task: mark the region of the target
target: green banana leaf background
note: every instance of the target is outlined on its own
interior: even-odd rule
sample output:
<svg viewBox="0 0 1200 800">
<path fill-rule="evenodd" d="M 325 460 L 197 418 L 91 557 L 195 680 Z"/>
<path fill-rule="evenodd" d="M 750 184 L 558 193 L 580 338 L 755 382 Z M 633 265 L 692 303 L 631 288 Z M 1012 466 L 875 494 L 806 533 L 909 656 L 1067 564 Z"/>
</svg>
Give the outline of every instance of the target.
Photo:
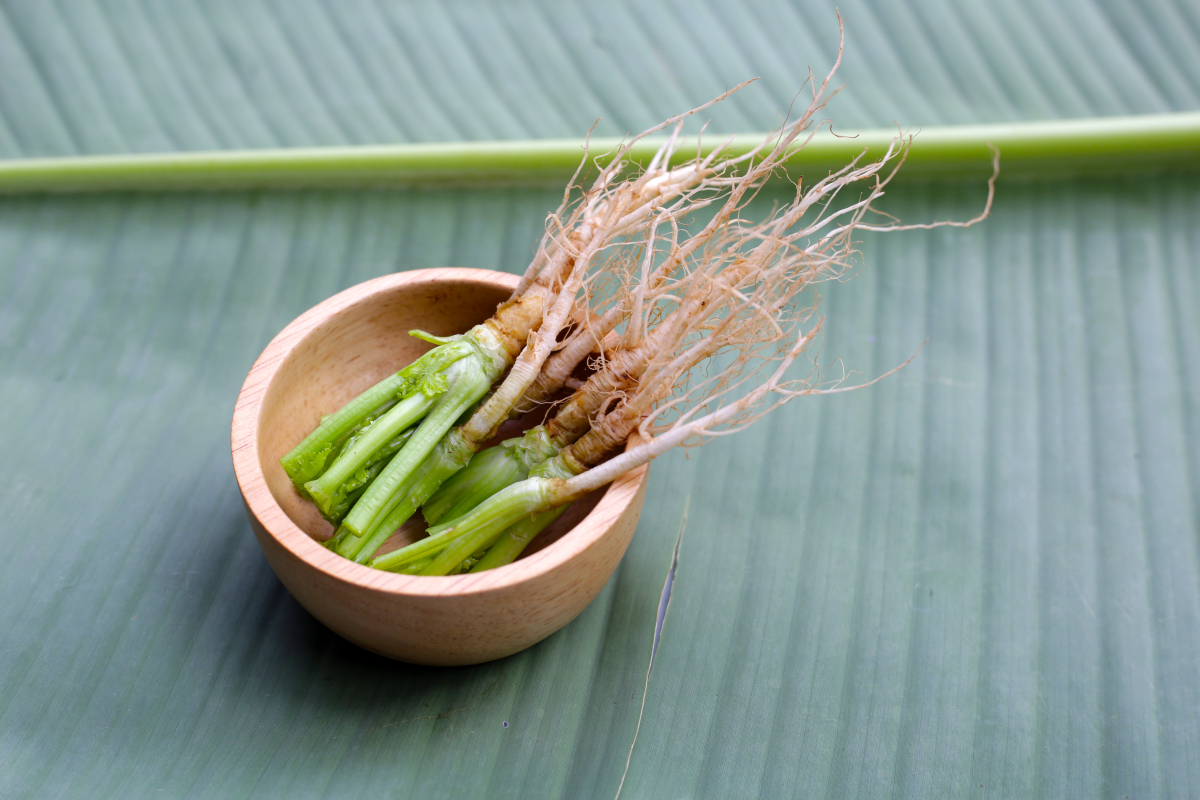
<svg viewBox="0 0 1200 800">
<path fill-rule="evenodd" d="M 921 353 L 900 372 L 865 390 L 793 403 L 744 433 L 656 461 L 640 529 L 616 576 L 580 618 L 530 650 L 490 664 L 442 670 L 387 661 L 348 644 L 317 624 L 281 587 L 252 538 L 229 461 L 228 430 L 235 396 L 258 352 L 295 315 L 346 286 L 392 271 L 447 265 L 521 271 L 562 189 L 540 185 L 62 194 L 28 191 L 0 198 L 0 437 L 8 472 L 0 486 L 0 797 L 841 798 L 1200 798 L 1200 163 L 1122 176 L 1000 180 L 992 217 L 975 227 L 865 236 L 860 269 L 825 292 L 822 364 L 870 379 Z M 707 114 L 715 134 L 770 129 L 786 114 L 809 72 L 824 73 L 835 59 L 839 22 L 832 2 L 388 2 L 384 0 L 11 0 L 0 4 L 0 158 L 362 144 L 541 139 L 634 133 L 754 75 L 763 78 Z M 826 110 L 838 129 L 1030 121 L 1200 110 L 1200 6 L 1181 0 L 1016 0 L 1007 3 L 846 1 L 843 88 Z M 883 206 L 907 222 L 971 218 L 983 207 L 983 180 L 900 183 Z M 765 190 L 763 202 L 786 197 L 787 184 Z"/>
</svg>

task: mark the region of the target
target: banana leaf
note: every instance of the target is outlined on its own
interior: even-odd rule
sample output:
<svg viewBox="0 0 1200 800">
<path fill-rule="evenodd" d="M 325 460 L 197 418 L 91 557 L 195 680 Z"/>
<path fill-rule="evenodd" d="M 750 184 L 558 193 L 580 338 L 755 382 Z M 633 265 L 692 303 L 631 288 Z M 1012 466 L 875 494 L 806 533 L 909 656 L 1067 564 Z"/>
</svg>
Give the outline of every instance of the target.
<svg viewBox="0 0 1200 800">
<path fill-rule="evenodd" d="M 559 192 L 541 185 L 136 191 L 64 195 L 28 188 L 0 199 L 0 437 L 13 470 L 1 484 L 0 639 L 0 796 L 7 797 L 991 797 L 1193 797 L 1200 785 L 1200 182 L 1186 151 L 1152 173 L 1001 180 L 992 217 L 977 227 L 864 237 L 861 269 L 823 292 L 825 375 L 863 382 L 920 353 L 904 370 L 867 389 L 790 405 L 743 434 L 656 461 L 640 529 L 616 576 L 578 620 L 529 650 L 498 662 L 458 669 L 417 668 L 373 656 L 328 633 L 276 581 L 249 532 L 226 450 L 233 399 L 257 353 L 291 318 L 336 291 L 385 272 L 446 265 L 520 271 Z M 837 23 L 831 4 L 601 3 L 167 2 L 61 0 L 0 5 L 0 157 L 14 158 L 565 138 L 637 131 L 757 73 L 764 79 L 712 114 L 714 132 L 770 129 L 808 75 L 832 63 Z M 1200 106 L 1200 15 L 1186 3 L 847 3 L 844 89 L 828 110 L 841 129 L 997 123 L 1196 111 Z M 907 222 L 970 218 L 983 202 L 981 179 L 925 177 L 896 187 L 884 207 Z M 789 187 L 770 185 L 760 202 L 784 198 Z"/>
</svg>

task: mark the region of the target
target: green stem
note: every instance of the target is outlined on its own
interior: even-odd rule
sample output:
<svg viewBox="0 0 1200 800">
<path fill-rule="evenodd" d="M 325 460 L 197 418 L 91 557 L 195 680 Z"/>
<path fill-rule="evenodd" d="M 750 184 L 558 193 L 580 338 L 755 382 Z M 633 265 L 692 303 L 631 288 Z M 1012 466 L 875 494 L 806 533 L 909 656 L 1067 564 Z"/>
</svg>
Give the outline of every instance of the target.
<svg viewBox="0 0 1200 800">
<path fill-rule="evenodd" d="M 571 139 L 239 150 L 0 160 L 0 193 L 136 190 L 141 191 L 334 187 L 444 183 L 557 185 L 570 176 L 579 162 L 583 141 Z M 991 159 L 987 145 L 997 146 L 1003 154 L 1005 175 L 1039 175 L 1048 171 L 1111 174 L 1200 167 L 1200 112 L 975 125 L 925 127 L 918 132 L 905 174 L 987 173 Z M 791 176 L 819 174 L 840 167 L 866 149 L 871 159 L 897 135 L 895 128 L 855 132 L 838 130 L 839 138 L 822 131 L 786 165 Z M 637 143 L 628 156 L 633 163 L 646 163 L 661 144 L 661 138 L 650 137 Z M 738 135 L 729 153 L 734 156 L 761 142 L 766 134 Z M 616 140 L 590 140 L 590 153 L 602 153 L 615 149 Z M 721 142 L 721 137 L 709 136 L 701 144 L 702 154 Z M 681 142 L 678 158 L 690 157 L 698 148 Z"/>
<path fill-rule="evenodd" d="M 506 449 L 498 445 L 475 454 L 464 468 L 448 478 L 421 508 L 425 518 L 430 524 L 436 524 L 465 500 L 469 501 L 482 494 L 476 505 L 499 489 L 525 477 L 521 473 L 519 463 L 510 457 Z M 451 520 L 462 513 L 448 516 Z"/>
<path fill-rule="evenodd" d="M 490 525 L 481 527 L 468 534 L 461 535 L 445 547 L 420 574 L 428 576 L 443 576 L 456 572 L 464 560 L 476 552 L 488 548 L 503 533 L 503 527 Z"/>
<path fill-rule="evenodd" d="M 441 439 L 427 458 L 414 473 L 413 478 L 399 493 L 401 500 L 387 515 L 386 527 L 368 535 L 353 555 L 346 555 L 360 563 L 366 563 L 394 531 L 402 525 L 439 489 L 445 481 L 461 471 L 471 458 L 473 446 L 454 429 Z"/>
<path fill-rule="evenodd" d="M 557 508 L 535 514 L 519 521 L 504 531 L 496 542 L 488 550 L 485 556 L 478 561 L 469 571 L 478 572 L 506 565 L 517 559 L 533 538 L 557 519 L 569 508 L 570 503 Z"/>
<path fill-rule="evenodd" d="M 404 378 L 397 373 L 388 376 L 323 420 L 320 425 L 281 460 L 281 464 L 291 480 L 301 489 L 305 483 L 319 476 L 324 469 L 326 461 L 333 452 L 336 443 L 362 423 L 381 406 L 394 400 L 396 392 L 404 383 Z"/>
<path fill-rule="evenodd" d="M 381 405 L 369 414 L 345 436 L 336 442 L 326 459 L 326 464 L 332 464 L 345 452 L 357 442 L 374 421 L 388 412 L 395 404 L 395 398 Z M 302 489 L 301 494 L 305 494 Z"/>
<path fill-rule="evenodd" d="M 471 571 L 480 571 L 504 565 L 516 559 L 532 539 L 560 516 L 569 506 L 571 502 L 564 502 L 557 505 L 552 501 L 546 503 L 541 510 L 515 522 L 505 530 Z M 569 462 L 558 456 L 544 460 L 530 470 L 530 478 L 567 480 L 580 474 L 575 468 L 578 462 Z M 547 486 L 561 486 L 557 482 Z"/>
<path fill-rule="evenodd" d="M 351 510 L 342 524 L 354 535 L 360 537 L 397 502 L 393 498 L 399 491 L 463 412 L 483 396 L 502 367 L 492 358 L 490 363 L 484 363 L 484 355 L 473 355 L 454 364 L 448 371 L 449 389 L 439 397 L 420 426 L 401 450 L 380 474 Z"/>
<path fill-rule="evenodd" d="M 420 575 L 422 570 L 432 562 L 433 557 L 425 557 L 393 571 L 401 574 Z"/>
<path fill-rule="evenodd" d="M 334 413 L 324 418 L 319 426 L 281 460 L 282 467 L 302 494 L 307 494 L 306 484 L 321 475 L 330 456 L 339 451 L 338 442 L 379 412 L 386 405 L 419 392 L 431 397 L 444 391 L 448 385 L 444 373 L 458 361 L 471 354 L 478 354 L 481 349 L 476 337 L 481 325 L 464 335 L 447 338 L 436 337 L 420 331 L 409 331 L 410 335 L 439 345 L 396 373 L 388 376 Z"/>
<path fill-rule="evenodd" d="M 348 512 L 395 454 L 402 448 L 412 433 L 411 429 L 402 433 L 390 441 L 372 455 L 367 464 L 349 477 L 338 489 L 339 501 L 332 506 L 328 513 L 318 507 L 329 523 L 339 524 Z"/>
<path fill-rule="evenodd" d="M 552 488 L 559 480 L 531 477 L 499 492 L 463 517 L 448 524 L 431 529 L 431 537 L 449 533 L 457 537 L 447 544 L 431 565 L 422 572 L 426 575 L 445 575 L 476 551 L 486 548 L 507 528 L 514 524 L 523 516 L 552 507 Z"/>
<path fill-rule="evenodd" d="M 557 454 L 560 449 L 546 432 L 544 427 L 539 425 L 519 437 L 513 437 L 496 446 L 475 454 L 465 467 L 446 479 L 444 483 L 423 505 L 424 517 L 432 524 L 460 517 L 502 489 L 527 477 L 534 466 Z"/>
<path fill-rule="evenodd" d="M 395 404 L 392 409 L 372 423 L 358 440 L 332 463 L 320 477 L 305 484 L 305 492 L 324 513 L 329 514 L 334 506 L 345 501 L 346 492 L 343 486 L 354 473 L 369 462 L 393 439 L 428 412 L 435 402 L 435 398 L 419 391 Z"/>
<path fill-rule="evenodd" d="M 452 549 L 456 552 L 472 539 L 479 527 L 497 520 L 496 534 L 500 532 L 525 514 L 538 509 L 539 504 L 544 505 L 549 481 L 535 478 L 525 480 L 498 493 L 468 515 L 450 524 L 444 524 L 430 530 L 431 536 L 372 560 L 370 566 L 389 571 L 396 571 L 423 558 L 431 557 Z M 483 544 L 472 547 L 446 567 L 448 572 L 473 553 L 487 546 L 486 540 Z"/>
<path fill-rule="evenodd" d="M 345 526 L 339 531 L 345 534 L 332 549 L 345 558 L 364 564 L 374 552 L 397 530 L 406 522 L 413 512 L 404 501 L 409 486 L 405 485 L 389 499 L 375 520 L 361 536 L 356 534 Z"/>
<path fill-rule="evenodd" d="M 451 530 L 440 534 L 435 534 L 411 544 L 403 548 L 378 557 L 369 562 L 369 566 L 383 570 L 397 572 L 423 559 L 432 562 L 433 558 L 447 545 L 460 537 L 457 532 Z"/>
</svg>

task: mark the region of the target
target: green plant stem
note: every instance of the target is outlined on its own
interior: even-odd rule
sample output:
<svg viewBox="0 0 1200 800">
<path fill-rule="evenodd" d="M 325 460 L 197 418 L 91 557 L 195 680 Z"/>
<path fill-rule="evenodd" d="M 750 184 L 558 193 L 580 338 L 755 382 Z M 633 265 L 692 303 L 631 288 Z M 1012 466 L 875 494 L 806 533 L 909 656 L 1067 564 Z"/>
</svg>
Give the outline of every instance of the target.
<svg viewBox="0 0 1200 800">
<path fill-rule="evenodd" d="M 433 557 L 425 557 L 393 571 L 401 574 L 420 575 L 422 571 L 428 564 L 432 562 Z"/>
<path fill-rule="evenodd" d="M 125 190 L 143 191 L 423 185 L 559 185 L 571 176 L 584 151 L 581 139 L 537 140 L 241 150 L 0 160 L 0 193 L 75 192 Z M 1200 112 L 1178 113 L 978 125 L 924 127 L 918 131 L 902 175 L 990 172 L 989 143 L 1002 151 L 1004 176 L 1034 176 L 1051 173 L 1114 174 L 1200 168 Z M 876 157 L 898 133 L 894 128 L 863 131 L 839 131 L 836 137 L 823 130 L 786 167 L 790 177 L 819 174 L 838 168 L 867 149 L 867 159 Z M 662 141 L 652 136 L 636 144 L 628 156 L 633 163 L 647 163 Z M 736 137 L 729 154 L 737 155 L 762 142 L 765 134 L 747 134 Z M 615 149 L 616 140 L 592 139 L 589 151 L 595 155 Z M 689 158 L 697 149 L 693 141 L 678 147 L 678 158 Z M 724 136 L 705 136 L 702 154 L 723 141 Z"/>
<path fill-rule="evenodd" d="M 366 490 L 386 465 L 389 459 L 393 457 L 407 441 L 413 432 L 411 428 L 397 436 L 377 451 L 371 458 L 368 464 L 357 471 L 339 488 L 340 501 L 333 505 L 329 512 L 321 511 L 327 520 L 334 524 L 339 524 L 351 507 Z"/>
<path fill-rule="evenodd" d="M 454 439 L 453 431 L 439 441 L 430 455 L 385 502 L 383 507 L 370 527 L 360 538 L 343 525 L 337 535 L 327 546 L 344 557 L 360 563 L 367 563 L 382 544 L 415 513 L 421 502 L 436 490 L 446 474 L 452 474 L 469 456 L 463 454 L 461 461 L 447 457 L 447 450 L 454 451 L 449 443 Z M 449 470 L 438 470 L 448 462 L 452 463 Z"/>
<path fill-rule="evenodd" d="M 393 400 L 384 403 L 369 414 L 345 436 L 336 442 L 326 458 L 326 464 L 332 464 L 357 441 L 359 440 L 365 431 L 371 424 L 395 405 L 394 397 Z M 304 494 L 303 489 L 300 494 Z"/>
<path fill-rule="evenodd" d="M 389 513 L 391 501 L 463 412 L 480 399 L 486 392 L 502 368 L 495 358 L 487 359 L 482 355 L 468 357 L 456 362 L 447 370 L 450 386 L 444 394 L 440 395 L 420 426 L 401 450 L 380 474 L 351 510 L 342 524 L 353 535 L 361 537 L 381 515 Z"/>
<path fill-rule="evenodd" d="M 397 391 L 404 384 L 404 378 L 397 373 L 388 376 L 323 420 L 320 425 L 281 460 L 281 464 L 291 480 L 300 488 L 307 482 L 319 476 L 324 469 L 326 460 L 333 453 L 336 443 L 364 421 L 381 406 L 392 401 Z"/>
<path fill-rule="evenodd" d="M 498 567 L 515 560 L 534 537 L 558 518 L 570 505 L 570 501 L 559 505 L 536 512 L 517 521 L 503 532 L 480 560 L 471 568 L 472 572 Z M 534 466 L 530 471 L 530 478 L 566 480 L 580 473 L 572 466 L 577 462 L 570 462 L 560 457 L 552 457 Z M 559 485 L 551 482 L 550 487 Z"/>
<path fill-rule="evenodd" d="M 410 519 L 427 499 L 436 492 L 446 478 L 452 476 L 461 469 L 470 457 L 470 450 L 464 450 L 466 443 L 451 431 L 437 443 L 433 450 L 412 475 L 409 481 L 392 496 L 390 510 L 361 538 L 336 552 L 359 563 L 367 563 L 382 544 L 401 526 Z"/>
<path fill-rule="evenodd" d="M 379 414 L 391 403 L 417 393 L 432 396 L 445 390 L 449 384 L 444 373 L 459 360 L 471 354 L 479 354 L 482 349 L 477 339 L 490 336 L 478 326 L 466 334 L 447 338 L 438 337 L 419 331 L 409 331 L 411 336 L 439 345 L 396 373 L 388 376 L 332 414 L 325 417 L 317 428 L 281 459 L 281 465 L 302 494 L 308 495 L 307 483 L 319 477 L 326 470 L 330 455 L 342 455 L 343 448 L 339 446 L 344 438 Z"/>
<path fill-rule="evenodd" d="M 465 467 L 446 479 L 444 483 L 422 506 L 426 521 L 436 524 L 446 519 L 454 519 L 466 513 L 500 490 L 527 477 L 533 467 L 558 453 L 560 448 L 548 435 L 544 426 L 538 425 L 519 437 L 515 437 L 473 455 Z"/>
<path fill-rule="evenodd" d="M 364 564 L 376 550 L 398 529 L 407 521 L 415 509 L 405 502 L 412 481 L 419 478 L 419 471 L 387 501 L 381 512 L 361 536 L 355 535 L 343 525 L 344 533 L 331 549 L 345 558 Z"/>
<path fill-rule="evenodd" d="M 453 531 L 448 531 L 443 533 L 431 535 L 407 546 L 378 557 L 368 562 L 369 566 L 382 570 L 398 572 L 423 559 L 432 562 L 433 558 L 450 543 L 459 538 L 459 534 Z"/>
<path fill-rule="evenodd" d="M 370 565 L 380 569 L 399 571 L 421 558 L 434 557 L 428 569 L 420 574 L 449 574 L 471 555 L 486 549 L 497 536 L 527 513 L 551 508 L 555 488 L 561 484 L 561 479 L 575 474 L 561 458 L 554 457 L 534 465 L 530 471 L 531 477 L 507 487 L 492 495 L 465 515 L 431 528 L 429 537 L 373 560 Z M 543 528 L 562 512 L 556 509 L 542 523 Z M 535 442 L 543 438 L 537 435 L 530 437 L 528 433 L 523 439 Z M 521 448 L 513 447 L 513 451 L 519 453 Z M 520 554 L 518 548 L 511 558 Z"/>
<path fill-rule="evenodd" d="M 472 503 L 472 507 L 506 486 L 525 477 L 517 460 L 510 457 L 508 451 L 499 444 L 475 454 L 464 469 L 449 477 L 421 508 L 425 517 L 430 524 L 435 524 L 444 519 L 452 519 L 470 509 L 457 510 L 464 503 Z"/>
<path fill-rule="evenodd" d="M 374 524 L 371 530 L 351 548 L 337 551 L 342 555 L 361 563 L 366 563 L 391 534 L 407 521 L 439 488 L 447 478 L 454 476 L 468 463 L 473 452 L 468 441 L 456 435 L 457 429 L 450 432 L 439 441 L 428 456 L 414 472 L 411 479 L 393 495 L 390 501 L 391 509 L 387 511 L 383 522 Z"/>
<path fill-rule="evenodd" d="M 423 558 L 435 556 L 440 570 L 443 566 L 445 571 L 425 574 L 446 574 L 473 553 L 486 547 L 490 542 L 486 531 L 481 537 L 479 530 L 484 527 L 493 534 L 493 538 L 525 514 L 537 509 L 545 500 L 547 485 L 554 482 L 539 478 L 525 480 L 496 494 L 483 504 L 488 509 L 482 512 L 478 508 L 459 520 L 430 529 L 430 536 L 372 560 L 370 566 L 389 571 L 396 571 Z M 446 552 L 461 553 L 456 557 L 445 558 Z"/>
<path fill-rule="evenodd" d="M 442 494 L 443 483 L 455 482 L 457 488 L 440 505 L 451 512 L 450 519 L 463 514 L 503 488 L 525 478 L 532 463 L 540 462 L 557 452 L 557 448 L 541 425 L 520 437 L 516 437 L 481 453 L 476 453 L 473 444 L 457 428 L 446 434 L 414 472 L 411 480 L 393 494 L 384 510 L 362 537 L 349 537 L 339 542 L 336 552 L 359 563 L 367 563 L 382 544 L 422 506 L 426 506 L 426 521 L 437 522 L 443 513 L 430 514 L 428 501 L 436 494 Z"/>
<path fill-rule="evenodd" d="M 430 529 L 432 536 L 449 533 L 456 536 L 421 574 L 428 575 L 445 575 L 472 554 L 491 545 L 505 529 L 514 524 L 523 516 L 552 507 L 553 486 L 561 481 L 537 477 L 530 477 L 499 492 L 463 517 L 448 524 Z"/>
<path fill-rule="evenodd" d="M 305 492 L 323 513 L 330 514 L 334 506 L 345 501 L 346 491 L 343 486 L 355 472 L 365 465 L 400 433 L 426 414 L 435 402 L 435 398 L 420 391 L 402 400 L 386 413 L 373 422 L 353 445 L 338 456 L 330 466 L 317 478 L 305 484 Z"/>
<path fill-rule="evenodd" d="M 533 538 L 557 519 L 569 508 L 570 503 L 548 511 L 536 513 L 530 517 L 523 519 L 506 529 L 480 560 L 471 567 L 470 572 L 478 572 L 503 566 L 517 559 Z"/>
</svg>

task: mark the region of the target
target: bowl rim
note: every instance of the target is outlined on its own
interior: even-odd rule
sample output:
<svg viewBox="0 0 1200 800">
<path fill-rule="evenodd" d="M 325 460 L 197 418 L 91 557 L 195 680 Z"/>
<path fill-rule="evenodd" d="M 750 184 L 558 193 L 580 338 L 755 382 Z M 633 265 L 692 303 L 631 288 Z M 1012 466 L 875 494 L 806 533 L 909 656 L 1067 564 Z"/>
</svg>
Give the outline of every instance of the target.
<svg viewBox="0 0 1200 800">
<path fill-rule="evenodd" d="M 231 429 L 231 450 L 235 476 L 248 510 L 257 519 L 265 533 L 296 558 L 337 581 L 391 595 L 432 597 L 483 594 L 509 589 L 556 570 L 596 545 L 633 501 L 646 477 L 648 464 L 614 480 L 594 507 L 576 526 L 545 548 L 503 567 L 478 573 L 439 577 L 401 575 L 363 566 L 331 552 L 296 525 L 277 503 L 266 482 L 258 454 L 258 434 L 263 401 L 281 366 L 300 343 L 325 321 L 381 294 L 412 285 L 450 281 L 483 283 L 511 291 L 516 288 L 519 275 L 473 268 L 448 267 L 412 270 L 374 278 L 341 291 L 299 315 L 273 338 L 250 368 L 234 407 Z"/>
</svg>

